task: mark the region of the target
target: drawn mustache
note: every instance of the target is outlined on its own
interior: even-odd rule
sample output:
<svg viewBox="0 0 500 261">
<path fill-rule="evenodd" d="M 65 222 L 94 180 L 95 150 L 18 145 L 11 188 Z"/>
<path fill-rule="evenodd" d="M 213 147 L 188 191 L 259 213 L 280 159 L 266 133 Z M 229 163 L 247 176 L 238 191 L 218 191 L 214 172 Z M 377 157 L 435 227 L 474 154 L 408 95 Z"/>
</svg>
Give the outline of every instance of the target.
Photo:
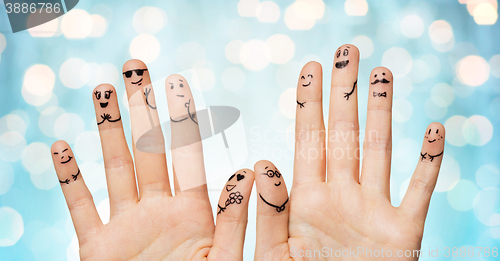
<svg viewBox="0 0 500 261">
<path fill-rule="evenodd" d="M 391 82 L 384 78 L 381 80 L 377 79 L 373 82 L 370 84 L 376 84 L 380 82 L 383 83 L 389 83 Z"/>
</svg>

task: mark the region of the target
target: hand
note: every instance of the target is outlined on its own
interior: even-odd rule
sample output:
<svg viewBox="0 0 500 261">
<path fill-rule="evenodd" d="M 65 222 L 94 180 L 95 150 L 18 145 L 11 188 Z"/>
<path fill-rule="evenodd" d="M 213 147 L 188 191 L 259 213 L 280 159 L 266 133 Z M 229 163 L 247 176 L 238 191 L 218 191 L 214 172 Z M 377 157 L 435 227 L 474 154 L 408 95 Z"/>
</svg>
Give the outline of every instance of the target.
<svg viewBox="0 0 500 261">
<path fill-rule="evenodd" d="M 215 228 L 206 185 L 201 141 L 194 102 L 187 80 L 179 75 L 172 75 L 167 78 L 165 86 L 171 120 L 173 170 L 175 196 L 172 195 L 166 163 L 165 144 L 157 111 L 149 73 L 145 64 L 137 60 L 129 60 L 123 67 L 125 84 L 128 96 L 131 119 L 135 167 L 125 139 L 116 91 L 110 84 L 104 84 L 96 87 L 93 94 L 97 122 L 101 139 L 110 203 L 110 222 L 103 225 L 97 212 L 92 197 L 83 180 L 85 173 L 81 173 L 69 145 L 63 141 L 55 142 L 52 147 L 53 162 L 75 227 L 80 247 L 81 260 L 242 260 L 244 238 L 247 219 L 248 201 L 254 181 L 253 171 L 246 169 L 236 172 L 223 190 L 219 204 L 225 210 L 218 217 L 217 230 Z"/>
<path fill-rule="evenodd" d="M 322 69 L 320 63 L 308 62 L 301 71 L 297 90 L 296 129 L 295 157 L 293 183 L 289 200 L 282 175 L 270 161 L 259 161 L 254 168 L 258 195 L 256 260 L 399 260 L 417 260 L 414 250 L 420 250 L 425 220 L 431 196 L 436 183 L 444 148 L 444 126 L 438 123 L 431 123 L 425 132 L 421 155 L 415 155 L 415 160 L 419 161 L 404 199 L 399 207 L 392 206 L 390 199 L 390 176 L 392 141 L 391 132 L 391 118 L 393 87 L 392 73 L 386 68 L 378 67 L 371 72 L 368 102 L 368 111 L 363 150 L 363 163 L 360 176 L 359 153 L 359 130 L 357 100 L 357 83 L 359 52 L 355 45 L 343 45 L 336 51 L 332 73 L 330 105 L 327 136 L 325 132 L 322 105 Z M 379 257 L 383 251 L 384 258 L 375 258 L 377 249 Z M 327 141 L 328 154 L 325 150 L 325 137 Z M 353 250 L 355 255 L 358 249 L 357 256 L 350 256 Z M 373 251 L 373 257 L 367 250 Z M 392 250 L 392 257 L 387 257 Z M 410 252 L 410 257 L 404 257 Z"/>
</svg>

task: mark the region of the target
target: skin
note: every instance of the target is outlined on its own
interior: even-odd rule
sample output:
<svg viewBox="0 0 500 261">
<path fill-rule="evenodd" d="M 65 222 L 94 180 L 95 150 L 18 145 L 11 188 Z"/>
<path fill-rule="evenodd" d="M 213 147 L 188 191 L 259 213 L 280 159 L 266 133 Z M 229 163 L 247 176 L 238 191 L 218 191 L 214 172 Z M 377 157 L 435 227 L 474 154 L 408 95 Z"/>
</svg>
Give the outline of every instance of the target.
<svg viewBox="0 0 500 261">
<path fill-rule="evenodd" d="M 285 211 L 279 213 L 259 198 L 257 202 L 257 236 L 255 260 L 417 260 L 417 257 L 393 257 L 375 258 L 361 254 L 356 257 L 349 257 L 350 250 L 359 247 L 375 250 L 391 250 L 394 256 L 401 250 L 416 250 L 420 249 L 426 215 L 439 172 L 442 156 L 437 157 L 431 162 L 429 158 L 422 160 L 415 154 L 415 159 L 418 163 L 400 207 L 392 206 L 390 200 L 390 174 L 392 143 L 391 135 L 393 79 L 392 74 L 387 68 L 379 67 L 374 69 L 370 75 L 370 83 L 383 74 L 389 83 L 369 84 L 367 121 L 363 146 L 363 167 L 360 172 L 358 129 L 357 87 L 347 101 L 343 95 L 351 90 L 358 76 L 359 52 L 353 45 L 339 47 L 342 51 L 337 59 L 336 53 L 332 74 L 330 105 L 328 120 L 328 132 L 325 132 L 322 105 L 322 69 L 318 62 L 310 62 L 303 67 L 297 89 L 297 100 L 306 102 L 306 107 L 296 109 L 296 137 L 293 182 L 289 201 Z M 257 191 L 266 195 L 273 202 L 280 202 L 288 196 L 285 188 L 276 188 L 273 181 L 258 174 L 266 166 L 274 166 L 270 161 L 259 161 L 254 167 Z M 445 128 L 439 123 L 431 123 L 426 131 L 421 153 L 438 154 L 444 150 Z M 304 251 L 300 257 L 300 250 L 322 250 L 323 246 L 335 250 L 347 250 L 346 257 L 306 257 Z M 308 88 L 303 88 L 301 75 L 314 74 L 314 80 Z M 335 63 L 348 59 L 349 63 L 344 68 L 336 68 Z M 373 92 L 386 92 L 386 97 L 372 96 Z M 343 49 L 349 49 L 348 57 L 343 56 Z M 429 144 L 436 136 L 436 128 L 440 138 Z"/>
<path fill-rule="evenodd" d="M 240 204 L 233 204 L 223 213 L 217 216 L 217 227 L 215 227 L 212 207 L 209 201 L 206 183 L 198 183 L 205 180 L 201 142 L 199 142 L 199 131 L 196 124 L 172 126 L 173 139 L 184 141 L 191 139 L 198 139 L 194 144 L 172 148 L 174 188 L 175 196 L 172 195 L 164 152 L 148 152 L 137 148 L 133 142 L 133 158 L 127 145 L 121 120 L 114 122 L 108 122 L 98 125 L 101 140 L 110 204 L 110 222 L 104 225 L 100 219 L 91 195 L 84 181 L 85 173 L 81 173 L 75 181 L 72 175 L 78 174 L 78 166 L 75 158 L 64 164 L 68 156 L 74 157 L 70 147 L 65 141 L 57 141 L 52 146 L 53 163 L 59 180 L 69 179 L 69 183 L 60 183 L 70 212 L 79 242 L 81 260 L 242 260 L 244 239 L 248 213 L 248 203 L 254 180 L 253 172 L 248 169 L 238 170 L 246 176 L 238 182 L 237 190 L 243 198 Z M 158 118 L 157 112 L 149 107 L 142 97 L 142 88 L 124 78 L 129 100 L 133 136 L 139 133 L 145 122 L 150 123 L 150 119 Z M 101 114 L 110 114 L 114 120 L 120 113 L 115 87 L 107 84 L 97 86 L 92 93 L 97 123 L 101 120 Z M 184 102 L 171 100 L 170 88 L 166 86 L 169 111 L 175 112 L 179 106 L 185 111 Z M 163 136 L 158 134 L 155 126 L 150 126 L 154 133 L 144 132 L 154 143 L 164 144 Z M 140 60 L 131 60 L 124 64 L 124 72 L 131 67 L 146 66 Z M 105 107 L 101 107 L 103 95 L 98 99 L 94 92 L 104 92 L 111 91 Z M 230 194 L 223 189 L 220 202 L 226 201 Z M 147 71 L 143 76 L 143 83 L 151 83 Z M 183 89 L 188 96 L 192 97 L 188 83 Z M 169 76 L 178 79 L 179 75 Z M 194 101 L 190 102 L 194 110 Z M 145 121 L 145 116 L 151 116 Z"/>
</svg>

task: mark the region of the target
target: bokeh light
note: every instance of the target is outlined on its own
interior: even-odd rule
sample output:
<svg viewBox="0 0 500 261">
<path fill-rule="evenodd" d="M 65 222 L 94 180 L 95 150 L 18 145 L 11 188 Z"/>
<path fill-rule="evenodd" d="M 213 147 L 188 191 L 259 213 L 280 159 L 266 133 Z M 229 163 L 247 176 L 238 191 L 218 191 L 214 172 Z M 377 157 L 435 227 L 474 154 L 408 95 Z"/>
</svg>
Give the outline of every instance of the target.
<svg viewBox="0 0 500 261">
<path fill-rule="evenodd" d="M 475 174 L 476 182 L 480 188 L 498 187 L 500 184 L 500 170 L 494 165 L 490 164 L 486 164 L 481 166 L 477 169 L 477 170 Z"/>
<path fill-rule="evenodd" d="M 403 35 L 409 38 L 418 38 L 423 34 L 424 30 L 424 23 L 421 18 L 417 15 L 406 15 L 402 20 L 400 24 L 401 30 Z"/>
<path fill-rule="evenodd" d="M 287 35 L 277 34 L 270 37 L 265 41 L 269 51 L 268 54 L 269 61 L 276 64 L 285 64 L 293 58 L 295 51 L 295 45 L 293 41 Z"/>
<path fill-rule="evenodd" d="M 281 112 L 284 116 L 288 118 L 293 119 L 295 118 L 296 100 L 296 88 L 290 88 L 282 92 L 282 93 L 279 99 L 279 108 Z"/>
<path fill-rule="evenodd" d="M 14 182 L 14 172 L 12 167 L 9 163 L 1 161 L 0 162 L 0 195 L 6 194 L 9 189 L 10 189 Z"/>
<path fill-rule="evenodd" d="M 140 34 L 133 39 L 130 45 L 129 51 L 131 56 L 135 59 L 139 59 L 146 63 L 150 63 L 156 60 L 160 54 L 161 48 L 160 43 L 155 36 L 147 34 Z"/>
<path fill-rule="evenodd" d="M 366 0 L 346 0 L 344 4 L 345 11 L 347 15 L 352 16 L 363 16 L 367 14 L 369 8 L 367 3 Z"/>
<path fill-rule="evenodd" d="M 256 15 L 258 20 L 263 23 L 275 23 L 279 20 L 280 16 L 280 10 L 279 5 L 272 1 L 264 1 L 260 3 L 259 4 L 256 9 Z"/>
<path fill-rule="evenodd" d="M 461 176 L 461 170 L 460 165 L 456 159 L 452 155 L 444 154 L 443 159 L 437 183 L 435 189 L 436 192 L 445 192 L 450 190 L 454 188 L 460 180 Z"/>
<path fill-rule="evenodd" d="M 474 115 L 467 119 L 462 129 L 465 140 L 472 145 L 477 146 L 482 146 L 488 143 L 492 139 L 493 135 L 493 126 L 490 121 L 486 117 L 479 115 Z"/>
<path fill-rule="evenodd" d="M 243 44 L 241 48 L 240 55 L 240 59 L 244 67 L 250 70 L 254 71 L 258 71 L 263 69 L 270 63 L 269 56 L 270 51 L 268 46 L 265 41 L 253 39 Z"/>
<path fill-rule="evenodd" d="M 245 82 L 245 74 L 242 70 L 237 67 L 232 67 L 225 69 L 221 76 L 221 81 L 223 86 L 227 89 L 231 91 L 236 91 L 240 89 L 244 86 Z"/>
<path fill-rule="evenodd" d="M 383 54 L 382 59 L 382 66 L 386 67 L 391 70 L 395 77 L 403 77 L 409 73 L 412 70 L 413 62 L 412 58 L 409 52 L 403 48 L 399 47 L 393 47 L 388 50 Z"/>
<path fill-rule="evenodd" d="M 61 30 L 65 37 L 69 39 L 83 39 L 89 36 L 92 32 L 93 20 L 91 15 L 87 11 L 80 9 L 73 9 L 67 13 L 62 17 L 61 22 Z"/>
<path fill-rule="evenodd" d="M 0 207 L 0 247 L 13 246 L 21 237 L 24 232 L 24 228 L 23 219 L 21 215 L 17 211 L 12 208 L 8 207 Z"/>
<path fill-rule="evenodd" d="M 373 42 L 368 36 L 364 35 L 359 35 L 354 38 L 350 43 L 358 47 L 360 54 L 360 59 L 364 59 L 369 58 L 372 54 L 374 50 L 374 46 Z"/>
<path fill-rule="evenodd" d="M 134 15 L 132 21 L 135 31 L 141 34 L 156 34 L 165 26 L 167 22 L 167 18 L 166 14 L 162 9 L 155 7 L 145 6 L 137 10 Z"/>
<path fill-rule="evenodd" d="M 471 86 L 479 86 L 483 84 L 488 80 L 490 72 L 489 64 L 485 59 L 480 56 L 470 55 L 472 56 L 467 56 L 460 60 L 457 65 L 457 69 L 456 73 L 459 80 L 464 84 Z"/>
<path fill-rule="evenodd" d="M 59 71 L 59 77 L 62 83 L 67 87 L 73 89 L 77 89 L 82 87 L 88 82 L 90 78 L 90 74 L 91 70 L 89 65 L 83 59 L 79 58 L 70 58 L 63 63 Z"/>
<path fill-rule="evenodd" d="M 475 184 L 475 183 L 469 180 L 462 179 L 458 181 L 454 188 L 447 193 L 447 197 L 449 204 L 450 202 L 451 207 L 459 211 L 467 211 L 473 208 L 474 199 L 479 190 Z"/>
</svg>

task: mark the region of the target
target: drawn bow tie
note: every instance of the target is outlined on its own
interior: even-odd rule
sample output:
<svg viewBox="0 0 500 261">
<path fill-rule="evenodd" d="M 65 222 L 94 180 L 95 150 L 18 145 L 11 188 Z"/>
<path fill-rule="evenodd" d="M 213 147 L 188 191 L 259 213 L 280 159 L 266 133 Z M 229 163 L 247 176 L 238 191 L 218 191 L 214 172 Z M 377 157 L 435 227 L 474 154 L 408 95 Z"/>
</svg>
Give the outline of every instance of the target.
<svg viewBox="0 0 500 261">
<path fill-rule="evenodd" d="M 374 92 L 373 95 L 374 97 L 378 97 L 376 96 L 381 97 L 386 97 L 386 92 L 380 93 Z"/>
</svg>

